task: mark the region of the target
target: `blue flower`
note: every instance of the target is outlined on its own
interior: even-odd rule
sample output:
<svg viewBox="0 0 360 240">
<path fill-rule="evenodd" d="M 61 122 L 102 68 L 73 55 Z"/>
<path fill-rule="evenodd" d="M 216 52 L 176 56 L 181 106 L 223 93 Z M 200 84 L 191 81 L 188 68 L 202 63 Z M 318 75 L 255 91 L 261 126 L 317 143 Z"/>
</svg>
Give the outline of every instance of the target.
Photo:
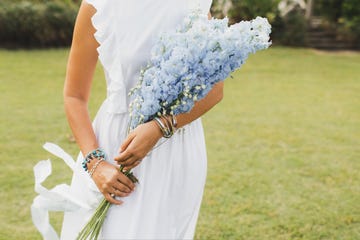
<svg viewBox="0 0 360 240">
<path fill-rule="evenodd" d="M 185 18 L 184 22 L 175 31 L 171 31 L 161 34 L 151 50 L 151 57 L 149 66 L 142 70 L 140 80 L 137 86 L 131 90 L 131 102 L 129 108 L 131 118 L 130 125 L 132 129 L 138 125 L 148 121 L 156 116 L 165 112 L 175 114 L 175 115 L 188 112 L 193 108 L 195 102 L 205 97 L 216 83 L 224 80 L 234 71 L 242 66 L 250 54 L 260 50 L 268 48 L 271 44 L 269 36 L 271 27 L 266 18 L 259 17 L 250 21 L 243 21 L 228 27 L 228 18 L 208 20 L 206 15 L 195 12 Z"/>
</svg>

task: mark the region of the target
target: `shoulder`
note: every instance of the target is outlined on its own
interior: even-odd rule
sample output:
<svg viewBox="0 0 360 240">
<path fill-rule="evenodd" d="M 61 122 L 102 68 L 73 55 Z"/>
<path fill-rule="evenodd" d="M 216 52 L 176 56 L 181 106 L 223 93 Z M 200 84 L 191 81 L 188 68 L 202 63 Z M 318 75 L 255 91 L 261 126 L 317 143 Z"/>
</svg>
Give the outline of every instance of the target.
<svg viewBox="0 0 360 240">
<path fill-rule="evenodd" d="M 72 44 L 73 46 L 82 45 L 88 45 L 95 46 L 96 44 L 94 37 L 96 30 L 93 25 L 92 22 L 92 18 L 96 12 L 95 8 L 84 0 L 81 4 L 76 20 L 73 35 L 73 40 Z"/>
<path fill-rule="evenodd" d="M 96 10 L 94 6 L 87 2 L 91 0 L 84 0 L 81 4 L 76 21 L 77 24 L 80 25 L 84 25 L 91 26 L 91 19 L 96 12 Z M 76 25 L 75 26 L 76 28 Z"/>
</svg>

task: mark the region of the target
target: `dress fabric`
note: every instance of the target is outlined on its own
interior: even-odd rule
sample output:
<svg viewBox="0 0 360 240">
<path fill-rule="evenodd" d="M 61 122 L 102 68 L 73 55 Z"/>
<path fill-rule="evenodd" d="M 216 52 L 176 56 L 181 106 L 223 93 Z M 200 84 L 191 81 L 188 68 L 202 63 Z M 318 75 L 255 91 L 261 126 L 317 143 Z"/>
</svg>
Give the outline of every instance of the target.
<svg viewBox="0 0 360 240">
<path fill-rule="evenodd" d="M 201 120 L 199 119 L 178 130 L 169 140 L 161 139 L 156 147 L 145 157 L 140 165 L 133 170 L 140 182 L 133 193 L 129 196 L 121 199 L 124 203 L 119 206 L 112 205 L 107 215 L 99 239 L 193 239 L 205 183 L 207 162 L 205 144 Z M 174 30 L 188 13 L 198 8 L 206 15 L 209 11 L 212 0 L 86 0 L 97 10 L 91 21 L 96 29 L 95 37 L 100 45 L 98 49 L 99 59 L 103 66 L 107 84 L 107 97 L 100 108 L 93 122 L 93 126 L 99 145 L 107 154 L 107 161 L 114 163 L 113 158 L 118 155 L 118 149 L 127 134 L 128 114 L 127 109 L 129 101 L 128 92 L 137 83 L 141 68 L 146 66 L 151 54 L 151 48 L 156 38 L 161 32 Z M 101 199 L 102 195 L 97 191 L 95 185 L 88 175 L 81 168 L 83 157 L 80 153 L 75 167 L 80 171 L 74 171 L 71 187 L 77 198 L 90 202 Z M 79 209 L 78 211 L 65 213 L 60 239 L 67 240 L 75 239 L 82 228 L 93 214 L 94 210 Z"/>
</svg>

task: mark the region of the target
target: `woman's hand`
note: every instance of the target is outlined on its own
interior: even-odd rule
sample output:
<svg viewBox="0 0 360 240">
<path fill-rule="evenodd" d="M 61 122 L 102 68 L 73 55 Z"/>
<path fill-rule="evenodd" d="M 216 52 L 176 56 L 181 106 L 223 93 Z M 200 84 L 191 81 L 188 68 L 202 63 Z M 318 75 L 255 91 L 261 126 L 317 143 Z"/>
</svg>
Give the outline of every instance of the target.
<svg viewBox="0 0 360 240">
<path fill-rule="evenodd" d="M 93 179 L 101 193 L 103 194 L 107 201 L 111 202 L 110 203 L 119 205 L 123 203 L 123 202 L 115 199 L 114 196 L 125 197 L 129 195 L 134 189 L 135 185 L 129 178 L 119 171 L 119 168 L 107 162 L 103 161 L 98 166 L 92 176 Z"/>
<path fill-rule="evenodd" d="M 162 132 L 158 126 L 154 121 L 150 121 L 150 122 L 140 125 L 133 130 L 128 136 L 119 149 L 120 153 L 119 157 L 115 157 L 115 161 L 120 165 L 124 166 L 124 169 L 127 170 L 131 169 L 135 167 L 141 163 L 141 161 L 155 145 L 162 136 Z"/>
</svg>

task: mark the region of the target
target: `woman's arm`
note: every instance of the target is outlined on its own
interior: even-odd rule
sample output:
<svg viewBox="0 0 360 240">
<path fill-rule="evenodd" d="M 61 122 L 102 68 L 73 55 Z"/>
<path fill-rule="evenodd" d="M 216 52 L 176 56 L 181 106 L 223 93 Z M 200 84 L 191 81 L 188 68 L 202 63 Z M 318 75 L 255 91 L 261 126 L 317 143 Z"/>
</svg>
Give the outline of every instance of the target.
<svg viewBox="0 0 360 240">
<path fill-rule="evenodd" d="M 129 134 L 127 138 L 120 147 L 119 151 L 120 155 L 114 158 L 117 162 L 125 167 L 125 169 L 131 169 L 135 167 L 141 163 L 141 161 L 155 145 L 162 136 L 162 133 L 157 124 L 153 121 L 143 124 L 142 124 Z M 189 113 L 181 114 L 177 116 L 176 115 L 178 126 L 179 127 L 185 126 L 200 117 L 222 100 L 223 96 L 223 92 L 224 82 L 219 82 L 221 83 L 216 84 L 206 97 L 199 101 L 195 103 L 193 109 Z M 209 20 L 213 17 L 209 11 L 208 16 Z"/>
<path fill-rule="evenodd" d="M 98 44 L 94 37 L 95 30 L 91 22 L 91 18 L 96 11 L 90 4 L 82 3 L 76 20 L 72 44 L 68 61 L 66 77 L 64 88 L 64 105 L 67 118 L 75 138 L 84 156 L 89 152 L 97 148 L 98 144 L 95 134 L 93 130 L 88 110 L 88 104 L 93 76 L 98 58 L 98 54 L 96 50 Z M 107 200 L 115 204 L 121 204 L 121 201 L 116 200 L 109 195 L 113 193 L 118 196 L 126 196 L 134 189 L 134 184 L 114 166 L 106 162 L 101 162 L 92 176 L 99 189 L 104 195 Z M 88 169 L 91 169 L 96 160 L 92 160 L 88 165 Z"/>
<path fill-rule="evenodd" d="M 66 78 L 64 86 L 64 105 L 69 124 L 77 142 L 84 156 L 90 151 L 98 147 L 98 145 L 92 126 L 88 111 L 88 103 L 91 87 L 94 72 L 98 57 L 96 49 L 99 46 L 93 36 L 95 30 L 89 20 L 94 13 L 95 10 L 86 4 L 82 4 L 75 25 L 73 39 L 67 66 Z"/>
<path fill-rule="evenodd" d="M 140 125 L 131 132 L 123 143 L 120 148 L 120 155 L 114 159 L 119 163 L 123 165 L 126 169 L 130 169 L 135 167 L 141 163 L 141 161 L 155 145 L 162 136 L 162 134 L 157 124 L 153 121 Z M 223 96 L 223 90 L 224 82 L 219 82 L 221 83 L 216 84 L 206 97 L 201 100 L 196 102 L 192 110 L 188 113 L 180 114 L 176 116 L 179 128 L 195 120 L 204 114 L 222 100 Z"/>
<path fill-rule="evenodd" d="M 193 121 L 203 115 L 223 99 L 223 90 L 224 84 L 225 83 L 221 82 L 214 86 L 207 96 L 201 100 L 197 102 L 196 102 L 194 107 L 189 113 L 181 114 L 177 116 L 178 127 L 181 127 Z"/>
</svg>

